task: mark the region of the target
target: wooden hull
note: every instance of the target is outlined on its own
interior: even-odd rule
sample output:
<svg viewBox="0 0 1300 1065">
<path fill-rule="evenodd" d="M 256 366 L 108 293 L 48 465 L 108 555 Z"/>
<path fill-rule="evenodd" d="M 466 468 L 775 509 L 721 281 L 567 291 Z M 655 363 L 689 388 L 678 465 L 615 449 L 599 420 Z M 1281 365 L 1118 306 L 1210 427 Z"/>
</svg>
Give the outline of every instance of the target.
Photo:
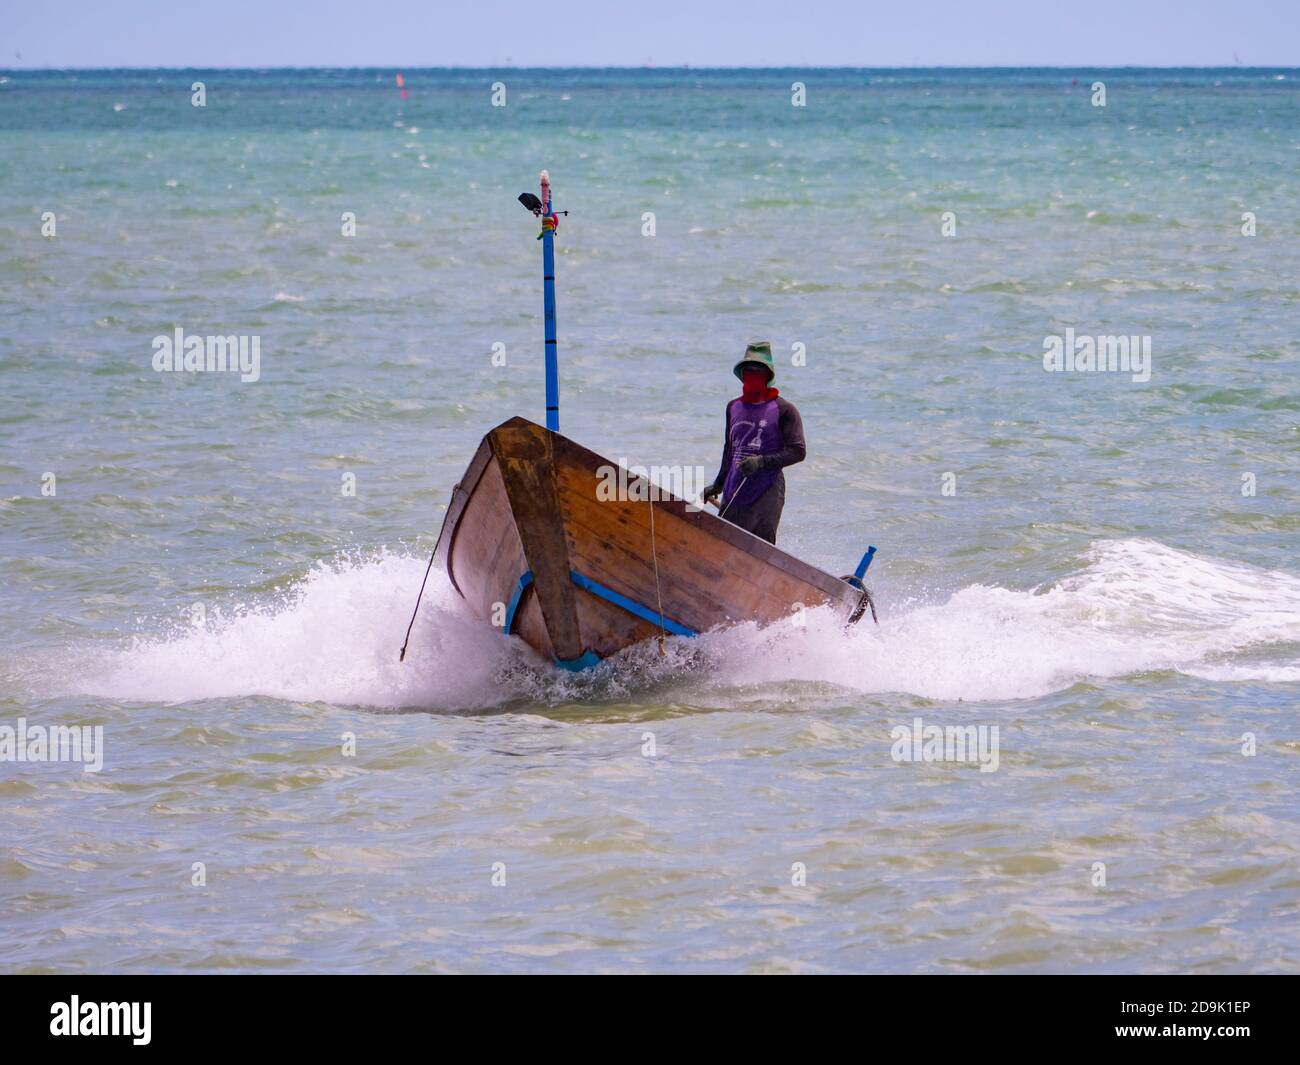
<svg viewBox="0 0 1300 1065">
<path fill-rule="evenodd" d="M 847 616 L 859 603 L 860 593 L 847 583 L 806 564 L 708 512 L 688 510 L 685 502 L 660 495 L 657 501 L 602 499 L 598 469 L 618 466 L 562 436 L 522 418 L 514 418 L 488 432 L 453 495 L 436 549 L 453 585 L 477 615 L 505 632 L 517 634 L 541 655 L 568 669 L 583 668 L 660 632 L 660 609 L 667 633 L 689 635 L 739 620 L 775 621 L 799 608 L 832 603 Z"/>
</svg>

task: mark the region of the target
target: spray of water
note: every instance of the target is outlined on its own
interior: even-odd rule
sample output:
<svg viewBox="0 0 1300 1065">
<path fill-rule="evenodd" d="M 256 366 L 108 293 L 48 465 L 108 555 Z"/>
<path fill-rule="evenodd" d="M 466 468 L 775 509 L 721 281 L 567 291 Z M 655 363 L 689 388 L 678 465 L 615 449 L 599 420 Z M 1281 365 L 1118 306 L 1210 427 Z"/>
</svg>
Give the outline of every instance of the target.
<svg viewBox="0 0 1300 1065">
<path fill-rule="evenodd" d="M 524 646 L 465 613 L 455 592 L 435 568 L 404 664 L 396 654 L 426 560 L 393 552 L 317 566 L 301 581 L 259 603 L 212 616 L 206 625 L 145 639 L 129 650 L 115 651 L 83 675 L 82 694 L 165 703 L 248 696 L 380 707 L 481 710 L 519 700 L 551 703 L 593 696 L 616 696 L 685 677 L 713 690 L 758 683 L 819 682 L 867 693 L 898 692 L 944 700 L 1031 699 L 1077 683 L 1172 669 L 1211 679 L 1293 682 L 1300 678 L 1300 579 L 1283 573 L 1198 557 L 1145 539 L 1097 542 L 1074 576 L 1030 591 L 971 585 L 942 602 L 885 609 L 879 628 L 864 624 L 847 632 L 827 609 L 763 628 L 747 623 L 689 640 L 670 640 L 667 660 L 634 647 L 586 676 L 567 675 L 542 663 Z"/>
</svg>

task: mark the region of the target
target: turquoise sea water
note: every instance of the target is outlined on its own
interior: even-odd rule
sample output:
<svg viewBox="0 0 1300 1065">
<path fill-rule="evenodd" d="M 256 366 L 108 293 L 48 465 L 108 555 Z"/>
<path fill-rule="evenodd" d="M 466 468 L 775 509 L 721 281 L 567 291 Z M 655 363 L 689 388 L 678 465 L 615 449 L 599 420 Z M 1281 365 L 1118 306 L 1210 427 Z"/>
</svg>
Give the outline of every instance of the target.
<svg viewBox="0 0 1300 1065">
<path fill-rule="evenodd" d="M 102 725 L 105 768 L 0 761 L 0 967 L 7 971 L 406 970 L 501 971 L 1294 971 L 1300 968 L 1300 385 L 1300 70 L 412 71 L 401 99 L 391 71 L 0 72 L 0 725 Z M 843 634 L 829 617 L 671 642 L 665 661 L 639 649 L 587 676 L 561 676 L 459 611 L 452 591 L 434 578 L 403 665 L 395 656 L 449 494 L 484 431 L 515 413 L 542 420 L 540 256 L 535 224 L 514 200 L 546 166 L 566 216 L 557 239 L 563 432 L 603 454 L 641 464 L 716 466 L 731 366 L 750 338 L 769 338 L 809 434 L 809 461 L 791 470 L 780 546 L 838 575 L 872 542 L 880 625 Z M 260 336 L 260 377 L 154 372 L 152 340 L 180 326 L 188 333 Z M 1065 333 L 1151 337 L 1151 376 L 1045 371 L 1043 340 Z M 892 728 L 924 723 L 999 727 L 1000 766 L 894 761 Z"/>
</svg>

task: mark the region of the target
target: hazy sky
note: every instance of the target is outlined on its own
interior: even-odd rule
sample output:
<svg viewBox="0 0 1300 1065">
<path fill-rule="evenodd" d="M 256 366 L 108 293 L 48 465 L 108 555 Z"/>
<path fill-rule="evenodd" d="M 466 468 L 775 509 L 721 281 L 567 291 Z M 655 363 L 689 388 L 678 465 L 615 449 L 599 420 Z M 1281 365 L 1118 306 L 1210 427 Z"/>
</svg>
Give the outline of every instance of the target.
<svg viewBox="0 0 1300 1065">
<path fill-rule="evenodd" d="M 747 4 L 698 0 L 538 0 L 528 3 L 493 0 L 305 0 L 294 4 L 265 0 L 0 0 L 0 67 L 355 66 L 679 66 L 843 66 L 1010 65 L 1015 66 L 1234 65 L 1234 53 L 1244 65 L 1300 65 L 1300 0 L 755 0 Z"/>
</svg>

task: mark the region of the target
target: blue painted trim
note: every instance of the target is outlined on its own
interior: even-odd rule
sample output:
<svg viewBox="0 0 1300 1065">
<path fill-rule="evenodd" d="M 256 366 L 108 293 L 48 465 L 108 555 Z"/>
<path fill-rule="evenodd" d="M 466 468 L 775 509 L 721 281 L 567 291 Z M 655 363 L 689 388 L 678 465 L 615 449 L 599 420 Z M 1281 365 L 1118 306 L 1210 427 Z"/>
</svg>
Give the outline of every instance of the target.
<svg viewBox="0 0 1300 1065">
<path fill-rule="evenodd" d="M 533 571 L 527 570 L 520 577 L 509 604 L 502 628 L 504 633 L 509 635 L 512 630 L 516 613 L 523 594 L 526 589 L 533 581 Z"/>
<path fill-rule="evenodd" d="M 575 672 L 595 666 L 601 661 L 601 657 L 592 651 L 588 650 L 577 658 L 566 660 L 554 659 L 556 665 L 566 670 Z"/>
<path fill-rule="evenodd" d="M 600 584 L 573 569 L 571 576 L 574 583 L 579 587 L 654 625 L 661 623 L 661 616 L 656 612 L 619 593 Z M 692 637 L 699 634 L 695 631 L 665 616 L 662 620 L 663 629 L 676 635 Z"/>
</svg>

